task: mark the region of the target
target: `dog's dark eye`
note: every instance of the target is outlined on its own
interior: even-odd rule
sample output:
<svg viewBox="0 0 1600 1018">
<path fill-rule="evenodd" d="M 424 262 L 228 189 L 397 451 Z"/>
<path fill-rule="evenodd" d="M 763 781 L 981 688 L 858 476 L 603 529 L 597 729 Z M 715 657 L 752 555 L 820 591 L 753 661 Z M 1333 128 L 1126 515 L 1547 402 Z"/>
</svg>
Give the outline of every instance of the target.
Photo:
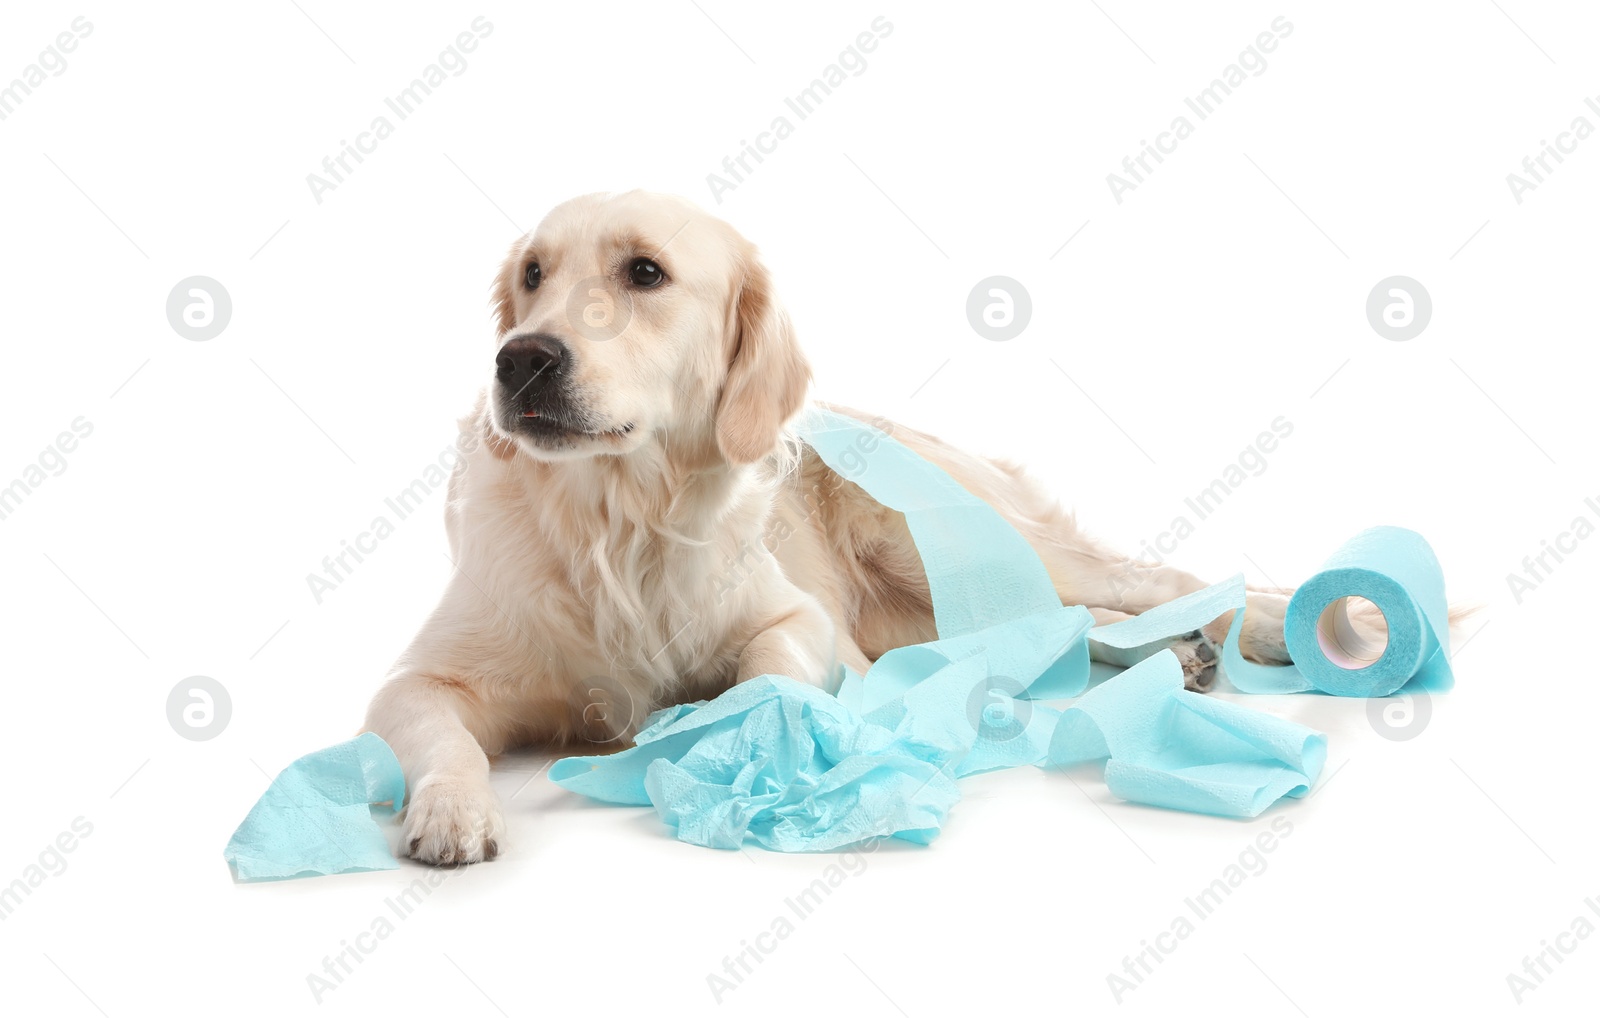
<svg viewBox="0 0 1600 1018">
<path fill-rule="evenodd" d="M 638 258 L 633 261 L 629 268 L 629 277 L 634 285 L 644 288 L 652 288 L 661 284 L 665 279 L 665 273 L 658 264 L 647 258 Z"/>
<path fill-rule="evenodd" d="M 535 290 L 539 285 L 542 277 L 541 268 L 537 262 L 533 262 L 528 265 L 525 271 L 525 285 L 528 290 Z"/>
</svg>

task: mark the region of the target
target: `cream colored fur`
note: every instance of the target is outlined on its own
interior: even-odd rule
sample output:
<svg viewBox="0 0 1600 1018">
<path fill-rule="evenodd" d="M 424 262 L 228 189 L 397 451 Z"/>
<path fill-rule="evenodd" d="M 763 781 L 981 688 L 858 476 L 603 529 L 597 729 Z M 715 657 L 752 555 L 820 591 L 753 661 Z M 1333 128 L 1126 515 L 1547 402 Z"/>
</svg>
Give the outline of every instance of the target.
<svg viewBox="0 0 1600 1018">
<path fill-rule="evenodd" d="M 653 707 L 715 695 L 737 681 L 772 672 L 828 687 L 842 664 L 861 671 L 888 648 L 935 637 L 926 581 L 904 521 L 800 447 L 786 429 L 806 400 L 810 369 L 754 248 L 727 225 L 679 198 L 633 193 L 588 196 L 563 204 L 513 247 L 494 285 L 495 351 L 512 338 L 538 333 L 562 339 L 571 353 L 561 375 L 561 397 L 584 424 L 580 431 L 543 439 L 522 429 L 500 382 L 493 380 L 461 427 L 465 456 L 451 481 L 447 524 L 455 572 L 437 606 L 372 701 L 365 724 L 398 753 L 410 792 L 404 820 L 409 854 L 432 863 L 481 861 L 497 854 L 505 825 L 488 780 L 490 756 L 526 743 L 562 743 L 602 751 L 622 746 Z M 1088 605 L 1102 622 L 1124 618 L 1203 586 L 1197 578 L 1163 565 L 1134 563 L 1094 542 L 1016 467 L 975 456 L 889 421 L 871 419 L 1005 514 L 1044 559 L 1064 603 Z M 1242 647 L 1256 661 L 1285 662 L 1281 621 L 1287 592 L 1252 593 Z M 1174 643 L 1192 689 L 1208 687 L 1227 618 Z M 651 290 L 629 286 L 629 265 L 643 257 L 661 265 L 667 280 Z M 581 315 L 627 324 L 614 336 L 585 336 Z M 543 272 L 536 290 L 523 283 L 534 260 Z"/>
</svg>

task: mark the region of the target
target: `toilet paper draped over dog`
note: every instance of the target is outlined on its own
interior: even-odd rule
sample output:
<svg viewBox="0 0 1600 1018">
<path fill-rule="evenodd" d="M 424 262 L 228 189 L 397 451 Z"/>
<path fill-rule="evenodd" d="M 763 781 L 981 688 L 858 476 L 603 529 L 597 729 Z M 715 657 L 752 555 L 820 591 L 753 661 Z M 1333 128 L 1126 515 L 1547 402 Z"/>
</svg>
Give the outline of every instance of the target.
<svg viewBox="0 0 1600 1018">
<path fill-rule="evenodd" d="M 927 573 L 939 639 L 886 652 L 862 677 L 846 672 L 837 696 L 781 676 L 765 676 L 739 685 L 711 701 L 656 712 L 632 748 L 607 757 L 562 759 L 552 767 L 551 779 L 569 789 L 606 802 L 653 806 L 680 839 L 709 847 L 736 848 L 748 838 L 781 851 L 827 851 L 880 835 L 925 843 L 935 836 L 959 795 L 954 778 L 996 768 L 1107 759 L 1107 781 L 1119 796 L 1149 804 L 1230 816 L 1255 816 L 1284 795 L 1306 795 L 1325 761 L 1326 737 L 1293 723 L 1187 692 L 1176 656 L 1162 652 L 1103 684 L 1065 713 L 1038 701 L 1081 695 L 1089 681 L 1088 638 L 1137 647 L 1191 631 L 1244 603 L 1242 577 L 1124 623 L 1095 630 L 1087 608 L 1062 605 L 1045 567 L 1023 537 L 998 513 L 932 464 L 869 424 L 817 409 L 804 419 L 803 437 L 832 469 L 905 517 Z"/>
<path fill-rule="evenodd" d="M 569 789 L 606 803 L 652 805 L 681 840 L 732 849 L 749 840 L 780 851 L 829 851 L 885 835 L 923 844 L 935 837 L 960 794 L 957 777 L 1026 763 L 1063 767 L 1102 760 L 1108 789 L 1129 801 L 1224 816 L 1254 817 L 1284 796 L 1306 796 L 1326 762 L 1326 736 L 1265 713 L 1186 691 L 1178 658 L 1158 647 L 1234 611 L 1221 662 L 1230 681 L 1244 691 L 1384 695 L 1412 682 L 1430 690 L 1449 687 L 1447 611 L 1439 565 L 1421 536 L 1393 527 L 1357 534 L 1289 601 L 1285 636 L 1296 665 L 1277 668 L 1245 662 L 1238 646 L 1247 591 L 1241 575 L 1114 624 L 1095 628 L 1087 608 L 1061 605 L 1044 565 L 1007 521 L 942 471 L 874 427 L 819 409 L 804 420 L 804 437 L 831 468 L 905 516 L 927 572 L 939 639 L 888 651 L 862 676 L 845 671 L 837 696 L 787 677 L 768 675 L 740 684 L 709 702 L 671 707 L 653 714 L 631 748 L 608 757 L 569 757 L 552 766 L 551 778 Z M 384 740 L 371 733 L 296 760 L 276 778 L 232 836 L 224 854 L 240 881 L 397 867 L 371 805 L 398 809 L 406 794 L 400 765 Z M 1355 595 L 1373 601 L 1388 622 L 1388 642 L 1376 661 L 1355 669 L 1328 660 L 1317 628 L 1328 604 Z M 1150 648 L 1153 654 L 1060 710 L 1040 701 L 1080 696 L 1089 684 L 1089 641 L 1120 648 Z"/>
</svg>

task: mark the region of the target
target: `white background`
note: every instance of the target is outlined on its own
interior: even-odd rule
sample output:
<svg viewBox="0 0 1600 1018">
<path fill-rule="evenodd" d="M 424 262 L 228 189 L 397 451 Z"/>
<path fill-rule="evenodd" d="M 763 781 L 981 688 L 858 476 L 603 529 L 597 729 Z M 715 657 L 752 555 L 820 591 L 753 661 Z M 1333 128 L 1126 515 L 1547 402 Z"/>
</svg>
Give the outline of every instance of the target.
<svg viewBox="0 0 1600 1018">
<path fill-rule="evenodd" d="M 1097 534 L 1130 550 L 1153 538 L 1279 414 L 1295 433 L 1174 555 L 1191 572 L 1295 583 L 1362 526 L 1390 522 L 1422 530 L 1444 563 L 1453 599 L 1486 604 L 1457 660 L 1458 684 L 1410 741 L 1382 738 L 1360 700 L 1239 698 L 1330 733 L 1330 763 L 1319 790 L 1250 824 L 1131 806 L 1109 796 L 1096 775 L 1021 770 L 974 778 L 933 847 L 885 845 L 719 1005 L 730 1013 L 933 1015 L 995 1010 L 1149 1014 L 1229 1006 L 1251 1014 L 1513 1010 L 1506 976 L 1572 925 L 1600 889 L 1592 838 L 1593 610 L 1600 541 L 1583 544 L 1518 604 L 1505 579 L 1600 497 L 1592 465 L 1594 237 L 1600 140 L 1588 139 L 1519 204 L 1504 179 L 1600 96 L 1595 11 L 1531 0 L 1441 5 L 1138 7 L 1130 3 L 931 5 L 485 4 L 446 12 L 307 1 L 136 12 L 123 5 L 13 5 L 0 35 L 0 80 L 20 72 L 81 14 L 93 33 L 0 124 L 4 203 L 0 485 L 10 484 L 78 416 L 95 430 L 0 527 L 6 612 L 0 884 L 10 882 L 80 815 L 94 831 L 0 926 L 0 1007 L 23 1014 L 375 1012 L 381 1006 L 452 1014 L 693 1013 L 717 1007 L 707 981 L 833 859 L 702 850 L 672 841 L 650 811 L 592 807 L 535 776 L 543 757 L 513 757 L 496 774 L 512 828 L 501 860 L 454 876 L 318 1004 L 306 981 L 423 869 L 236 886 L 221 857 L 224 841 L 275 772 L 301 754 L 353 735 L 371 692 L 446 580 L 441 491 L 318 605 L 305 582 L 441 452 L 492 366 L 487 284 L 508 243 L 568 196 L 637 187 L 681 193 L 715 209 L 761 246 L 816 367 L 816 392 L 1032 465 Z M 494 28 L 453 76 L 319 205 L 305 180 L 481 14 Z M 1105 180 L 1281 14 L 1294 32 L 1143 184 L 1116 203 Z M 893 33 L 754 173 L 716 205 L 706 180 L 882 14 Z M 1119 1006 L 1106 981 L 1279 816 L 1294 833 Z M 1394 273 L 1415 277 L 1432 294 L 1433 321 L 1411 342 L 1385 340 L 1365 320 L 1367 292 Z M 1001 273 L 1027 286 L 1034 318 L 1012 342 L 979 339 L 963 312 L 974 282 Z M 180 739 L 165 717 L 168 691 L 190 675 L 213 676 L 232 693 L 232 723 L 208 742 Z M 167 324 L 167 292 L 195 273 L 225 284 L 234 316 L 217 339 L 192 343 Z M 1577 951 L 1522 1001 L 1527 1012 L 1568 1013 L 1600 990 L 1600 940 L 1564 940 Z"/>
</svg>

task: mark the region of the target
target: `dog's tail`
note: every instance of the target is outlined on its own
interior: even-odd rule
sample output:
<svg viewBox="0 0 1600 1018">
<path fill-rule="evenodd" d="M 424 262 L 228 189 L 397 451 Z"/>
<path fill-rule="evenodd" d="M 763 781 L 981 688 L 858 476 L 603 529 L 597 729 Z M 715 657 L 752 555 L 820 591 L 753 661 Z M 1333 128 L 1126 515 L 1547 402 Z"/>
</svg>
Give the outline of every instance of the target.
<svg viewBox="0 0 1600 1018">
<path fill-rule="evenodd" d="M 1462 604 L 1452 604 L 1449 608 L 1449 628 L 1452 645 L 1458 649 L 1463 643 L 1461 637 L 1468 627 L 1467 624 L 1476 619 L 1487 611 L 1487 606 L 1479 601 Z M 1487 620 L 1472 628 L 1471 635 L 1475 635 L 1487 624 Z"/>
</svg>

